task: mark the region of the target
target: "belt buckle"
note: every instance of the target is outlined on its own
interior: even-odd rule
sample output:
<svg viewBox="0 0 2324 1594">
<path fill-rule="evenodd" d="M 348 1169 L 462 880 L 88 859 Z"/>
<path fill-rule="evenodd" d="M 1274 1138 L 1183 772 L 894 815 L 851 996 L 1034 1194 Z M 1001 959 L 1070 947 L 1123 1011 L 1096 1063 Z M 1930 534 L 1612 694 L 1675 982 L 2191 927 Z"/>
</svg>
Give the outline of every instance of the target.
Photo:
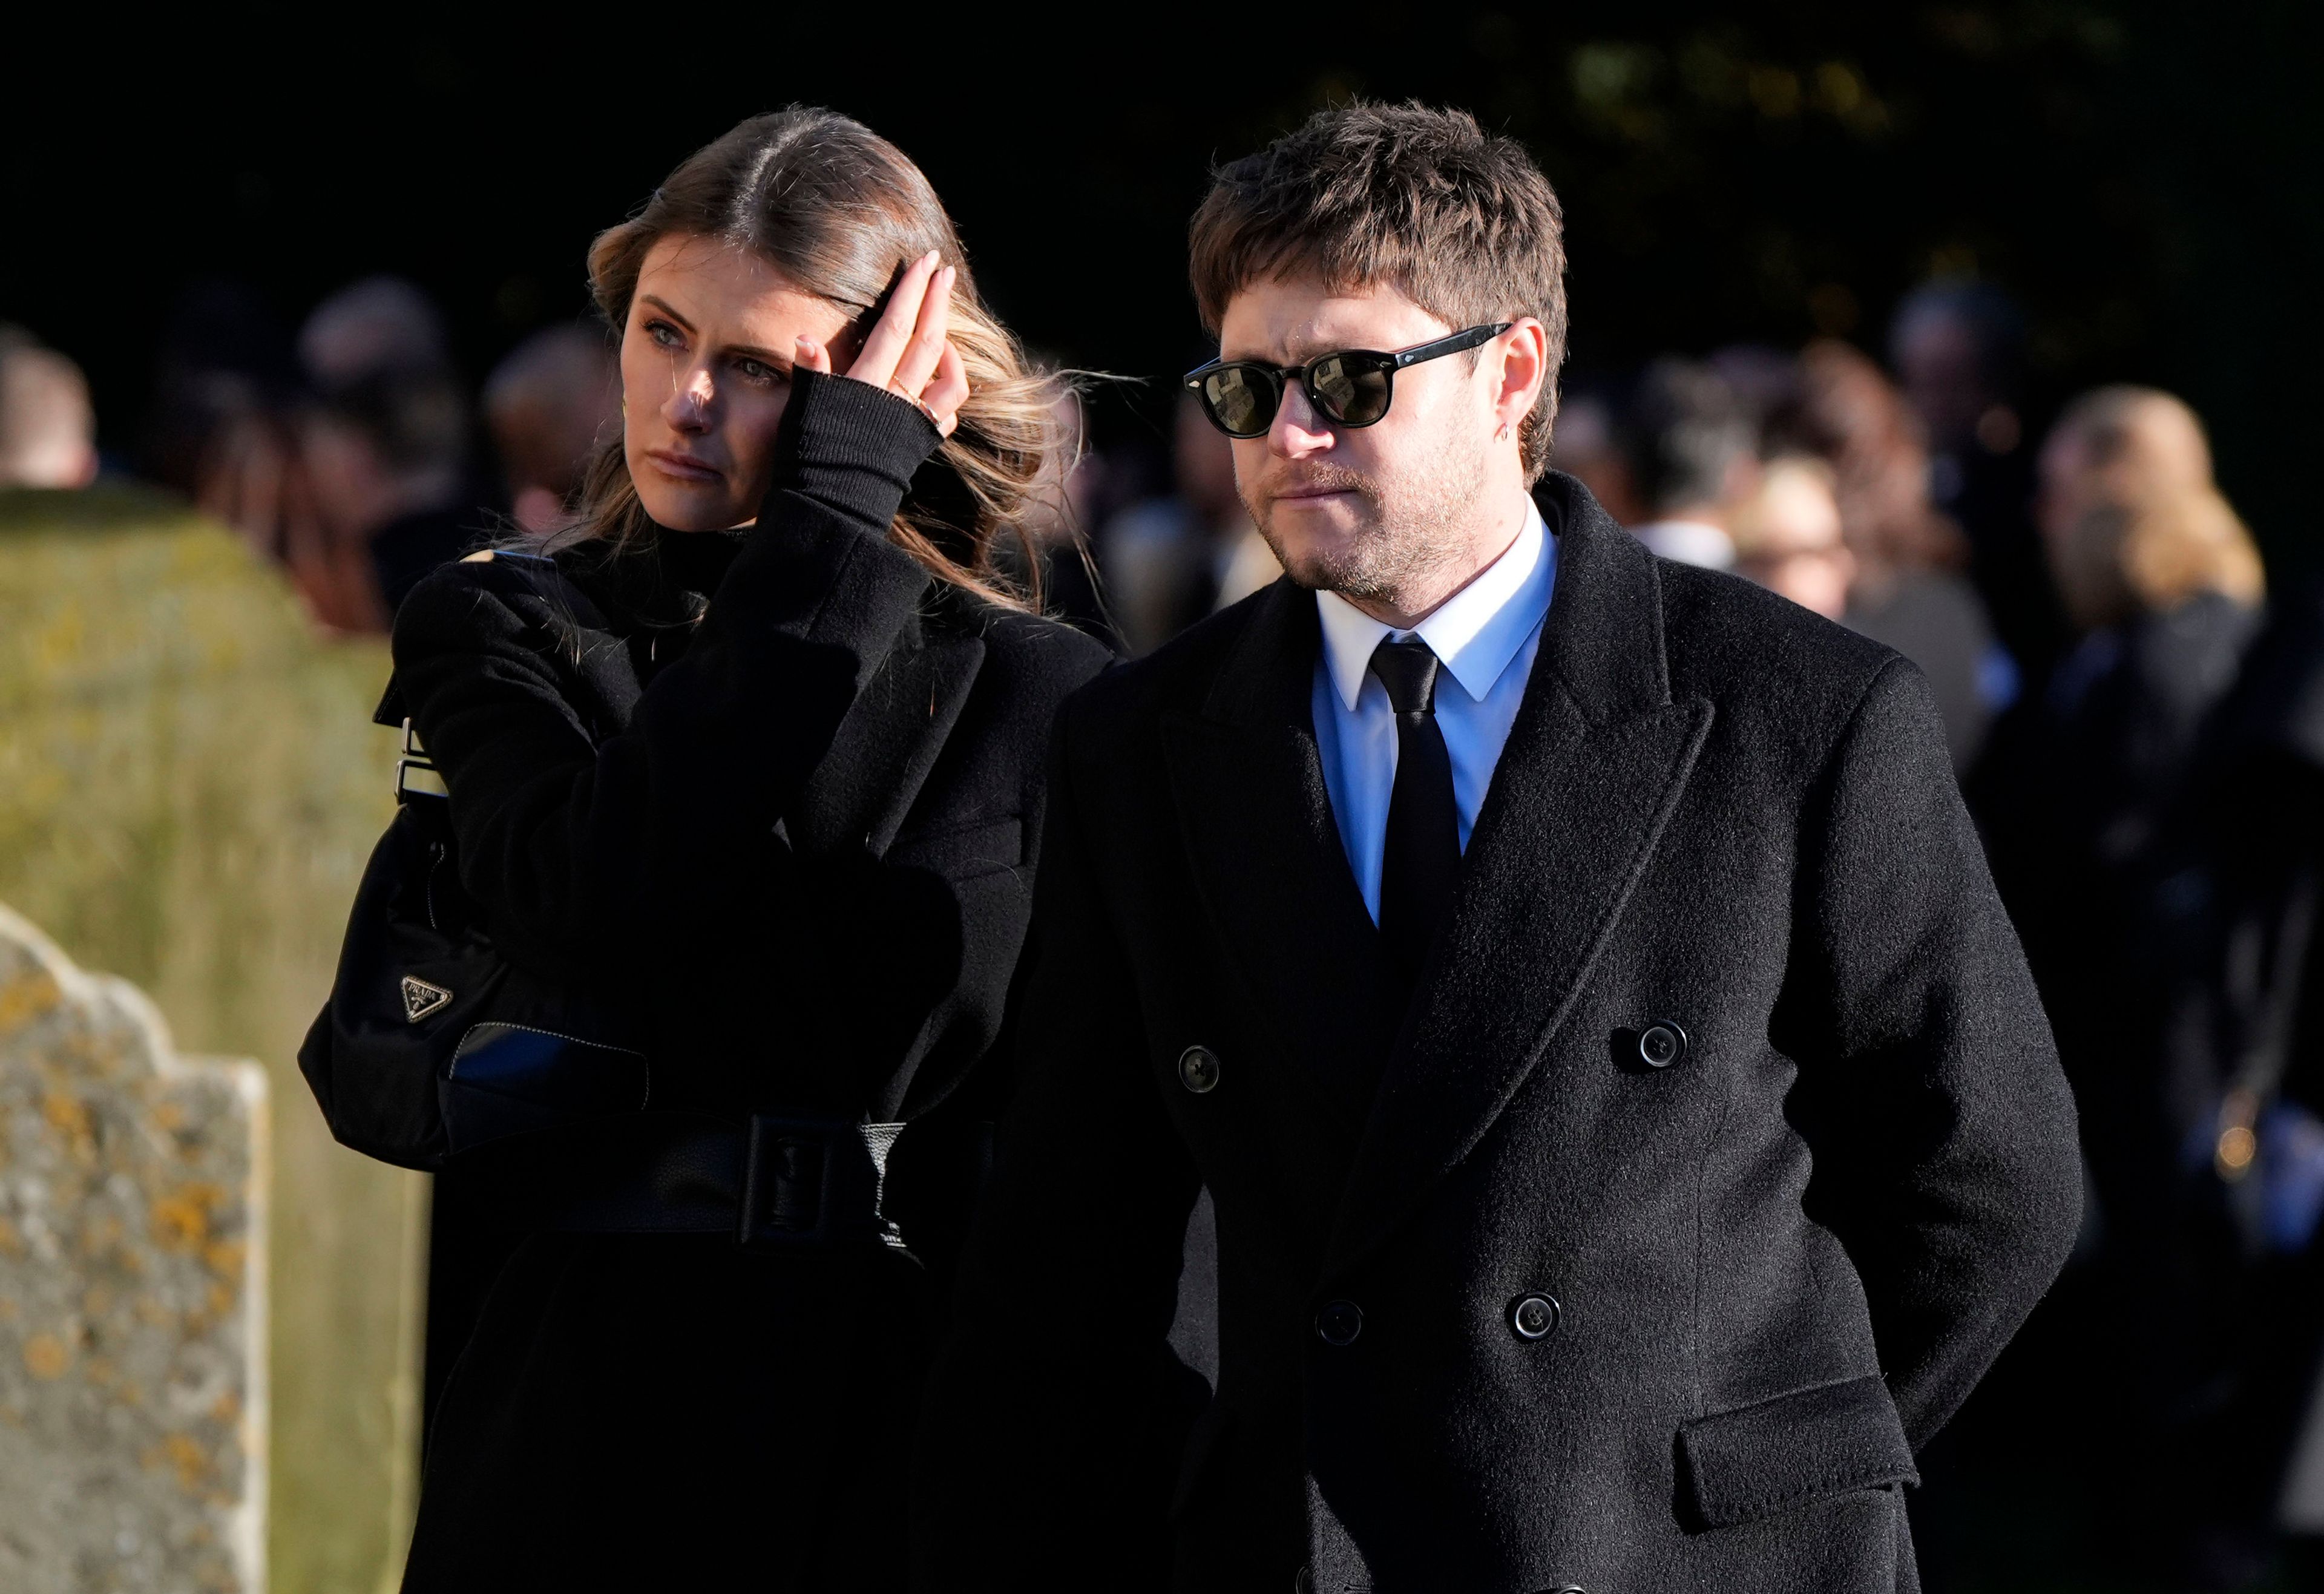
<svg viewBox="0 0 2324 1594">
<path fill-rule="evenodd" d="M 827 1244 L 831 1237 L 831 1180 L 835 1164 L 834 1142 L 844 1126 L 829 1119 L 754 1115 L 749 1121 L 742 1185 L 738 1217 L 737 1244 L 753 1250 L 778 1250 Z"/>
<path fill-rule="evenodd" d="M 763 1250 L 823 1246 L 842 1240 L 873 1240 L 901 1250 L 903 1244 L 899 1229 L 884 1213 L 882 1200 L 889 1153 L 904 1127 L 899 1124 L 861 1124 L 827 1118 L 755 1115 L 749 1121 L 736 1239 L 742 1248 Z"/>
</svg>

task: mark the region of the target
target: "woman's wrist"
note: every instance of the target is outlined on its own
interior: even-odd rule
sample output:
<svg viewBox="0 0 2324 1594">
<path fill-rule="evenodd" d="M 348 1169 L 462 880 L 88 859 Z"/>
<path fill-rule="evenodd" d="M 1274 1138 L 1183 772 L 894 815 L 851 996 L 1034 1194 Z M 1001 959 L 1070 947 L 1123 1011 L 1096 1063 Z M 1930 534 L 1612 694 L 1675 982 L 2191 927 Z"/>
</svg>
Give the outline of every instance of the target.
<svg viewBox="0 0 2324 1594">
<path fill-rule="evenodd" d="M 883 531 L 900 505 L 916 471 L 939 447 L 940 435 L 918 404 L 865 382 L 798 368 L 776 442 L 773 491 L 795 490 Z"/>
</svg>

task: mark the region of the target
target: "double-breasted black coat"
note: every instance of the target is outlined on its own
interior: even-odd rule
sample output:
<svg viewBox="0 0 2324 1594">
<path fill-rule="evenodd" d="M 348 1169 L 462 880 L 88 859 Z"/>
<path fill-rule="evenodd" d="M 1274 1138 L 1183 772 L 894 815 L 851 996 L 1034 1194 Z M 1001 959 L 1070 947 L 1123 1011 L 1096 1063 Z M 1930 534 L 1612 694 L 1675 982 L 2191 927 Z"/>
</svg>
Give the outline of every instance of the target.
<svg viewBox="0 0 2324 1594">
<path fill-rule="evenodd" d="M 1336 835 L 1309 714 L 1319 630 L 1312 594 L 1284 582 L 1079 693 L 1061 714 L 1013 1107 L 933 1388 L 916 1494 L 916 1586 L 1490 1594 L 1895 1590 L 1916 1586 L 1901 1495 L 1921 1443 L 1951 1414 L 2061 1266 L 2080 1213 L 2076 1120 L 2037 997 L 1959 797 L 1929 692 L 1910 663 L 1741 581 L 1655 559 L 1567 477 L 1542 492 L 1559 554 L 1555 594 L 1520 711 L 1480 815 L 1434 963 L 1408 1002 L 1382 952 Z M 1202 1184 L 1216 1201 L 1220 1347 L 1216 1394 L 1181 1449 L 1174 1424 L 1183 1376 L 1165 1350 L 1185 1216 Z"/>
<path fill-rule="evenodd" d="M 891 515 L 937 438 L 916 408 L 866 385 L 801 373 L 782 425 L 777 484 L 750 533 L 661 535 L 650 552 L 609 560 L 587 548 L 559 560 L 606 622 L 583 625 L 512 559 L 452 565 L 419 585 L 394 631 L 395 688 L 447 781 L 463 882 L 510 958 L 626 1008 L 647 1038 L 653 1074 L 648 1112 L 469 1154 L 468 1184 L 551 1224 L 521 1239 L 494 1280 L 434 1414 L 406 1589 L 890 1589 L 902 1584 L 904 1461 L 939 1302 L 926 1264 L 973 1193 L 974 1174 L 899 1212 L 917 1257 L 874 1243 L 770 1253 L 740 1249 L 733 1233 L 574 1232 L 553 1222 L 560 1193 L 589 1198 L 678 1127 L 740 1125 L 752 1113 L 893 1123 L 991 1112 L 978 1096 L 1025 930 L 1044 810 L 1045 754 L 1056 705 L 1107 661 L 1103 650 L 1058 624 L 960 596 L 885 538 Z"/>
</svg>

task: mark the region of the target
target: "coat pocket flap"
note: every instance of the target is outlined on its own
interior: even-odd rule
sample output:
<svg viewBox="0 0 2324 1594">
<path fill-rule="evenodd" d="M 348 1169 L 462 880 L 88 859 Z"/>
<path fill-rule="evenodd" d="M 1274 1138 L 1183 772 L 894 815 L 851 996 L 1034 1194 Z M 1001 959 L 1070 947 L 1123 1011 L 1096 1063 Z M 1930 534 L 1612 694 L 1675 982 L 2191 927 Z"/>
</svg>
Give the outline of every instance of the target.
<svg viewBox="0 0 2324 1594">
<path fill-rule="evenodd" d="M 1821 1497 L 1861 1488 L 1919 1481 L 1912 1453 L 1882 1377 L 1872 1375 L 1794 1392 L 1762 1403 L 1703 1417 L 1683 1426 L 1679 1435 L 1685 1495 L 1702 1527 L 1728 1526 L 1791 1509 Z"/>
</svg>

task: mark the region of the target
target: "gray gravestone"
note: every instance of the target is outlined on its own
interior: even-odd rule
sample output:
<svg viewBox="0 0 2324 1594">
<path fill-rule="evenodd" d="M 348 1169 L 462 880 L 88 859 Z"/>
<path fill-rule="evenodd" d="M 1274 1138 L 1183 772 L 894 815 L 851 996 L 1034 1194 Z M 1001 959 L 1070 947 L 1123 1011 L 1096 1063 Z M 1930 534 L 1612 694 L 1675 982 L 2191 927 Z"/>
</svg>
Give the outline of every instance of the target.
<svg viewBox="0 0 2324 1594">
<path fill-rule="evenodd" d="M 264 1587 L 266 1473 L 265 1072 L 254 1063 L 179 1059 L 154 1006 L 127 982 L 82 972 L 23 917 L 0 906 L 0 1588 L 26 1594 L 79 1594 L 127 1589 L 258 1594 Z"/>
</svg>

